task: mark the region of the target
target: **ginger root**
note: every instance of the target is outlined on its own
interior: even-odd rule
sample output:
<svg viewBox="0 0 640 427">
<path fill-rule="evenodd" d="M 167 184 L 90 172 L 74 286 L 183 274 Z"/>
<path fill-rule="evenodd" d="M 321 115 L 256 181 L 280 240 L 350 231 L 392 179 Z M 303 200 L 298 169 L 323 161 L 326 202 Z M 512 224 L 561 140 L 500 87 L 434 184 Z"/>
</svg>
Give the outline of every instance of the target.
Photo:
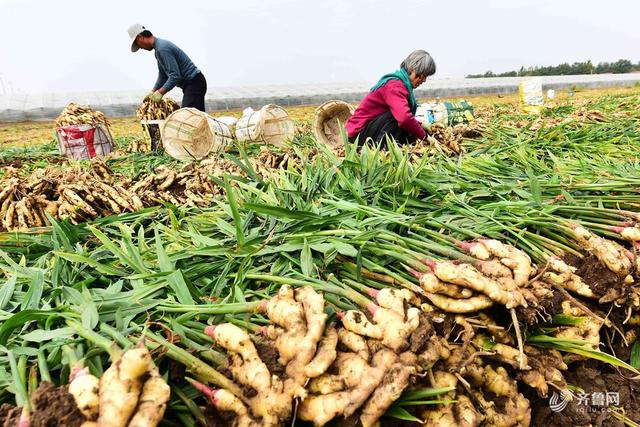
<svg viewBox="0 0 640 427">
<path fill-rule="evenodd" d="M 573 225 L 573 229 L 574 235 L 581 247 L 594 255 L 608 268 L 619 276 L 624 277 L 628 275 L 632 269 L 632 263 L 629 254 L 631 253 L 617 243 L 594 234 L 582 226 Z"/>
<path fill-rule="evenodd" d="M 404 390 L 409 384 L 410 376 L 416 373 L 415 367 L 411 366 L 406 366 L 402 363 L 395 363 L 387 373 L 381 385 L 376 389 L 371 397 L 364 406 L 360 418 L 363 427 L 372 427 L 386 411 L 401 395 Z"/>
<path fill-rule="evenodd" d="M 149 352 L 145 347 L 128 349 L 106 370 L 100 379 L 99 400 L 100 411 L 97 423 L 99 427 L 124 427 L 135 410 L 142 387 L 142 378 L 150 366 L 151 357 Z"/>
<path fill-rule="evenodd" d="M 575 274 L 576 268 L 568 265 L 563 261 L 556 257 L 549 257 L 547 260 L 550 271 L 545 272 L 542 277 L 546 281 L 553 284 L 557 284 L 570 291 L 587 298 L 597 298 L 592 289 L 587 284 L 582 281 L 581 277 Z"/>
<path fill-rule="evenodd" d="M 433 294 L 426 294 L 432 304 L 444 312 L 460 314 L 467 313 L 471 313 L 483 310 L 493 306 L 493 300 L 489 297 L 485 295 L 478 295 L 464 299 L 459 299 L 449 298 L 441 295 Z"/>
<path fill-rule="evenodd" d="M 364 313 L 354 310 L 348 311 L 341 316 L 341 320 L 344 327 L 351 332 L 381 341 L 386 346 L 397 352 L 404 350 L 409 346 L 408 338 L 418 327 L 420 323 L 420 310 L 414 307 L 404 310 L 407 303 L 406 294 L 399 292 L 384 292 L 380 291 L 377 295 L 377 301 L 380 305 L 369 303 L 367 308 L 372 315 L 374 323 L 368 320 Z"/>
<path fill-rule="evenodd" d="M 521 293 L 516 290 L 506 290 L 496 281 L 484 275 L 473 266 L 465 263 L 458 264 L 448 261 L 429 261 L 428 264 L 439 279 L 445 282 L 451 283 L 462 286 L 487 295 L 490 299 L 509 308 L 520 306 L 526 307 L 527 303 Z"/>
<path fill-rule="evenodd" d="M 369 361 L 369 348 L 366 341 L 364 337 L 341 327 L 338 332 L 338 338 L 340 343 L 349 350 L 357 354 L 365 360 Z"/>
<path fill-rule="evenodd" d="M 552 384 L 557 389 L 561 390 L 561 393 L 568 398 L 571 395 L 567 388 L 567 384 L 562 374 L 561 370 L 567 370 L 567 366 L 564 362 L 561 355 L 557 350 L 549 349 L 541 349 L 529 346 L 525 346 L 524 348 L 529 360 L 532 369 L 528 371 L 523 371 L 519 373 L 519 377 L 523 382 L 537 390 L 538 394 L 542 397 L 548 396 L 548 384 Z"/>
<path fill-rule="evenodd" d="M 279 361 L 285 365 L 285 373 L 283 379 L 271 374 L 267 366 L 262 360 L 249 334 L 244 330 L 230 323 L 207 327 L 205 331 L 214 341 L 228 352 L 231 360 L 229 370 L 236 381 L 255 390 L 256 394 L 251 397 L 236 396 L 239 403 L 246 402 L 246 417 L 238 405 L 233 403 L 239 420 L 248 425 L 256 419 L 261 420 L 261 425 L 270 426 L 280 425 L 290 418 L 295 398 L 306 397 L 305 385 L 311 377 L 318 380 L 335 360 L 338 334 L 334 326 L 325 330 L 327 315 L 324 311 L 324 298 L 310 287 L 299 288 L 294 291 L 292 287 L 283 285 L 276 296 L 260 305 L 260 310 L 266 313 L 273 324 L 266 329 L 266 334 L 275 341 L 275 346 L 278 351 Z"/>
<path fill-rule="evenodd" d="M 159 374 L 157 367 L 150 361 L 149 377 L 144 383 L 138 402 L 138 407 L 127 427 L 156 427 L 163 418 L 170 396 L 170 387 Z"/>
<path fill-rule="evenodd" d="M 574 326 L 561 327 L 559 331 L 555 335 L 556 337 L 561 338 L 583 340 L 593 349 L 598 349 L 600 345 L 600 330 L 602 326 L 602 323 L 592 317 L 587 317 L 578 324 Z M 563 314 L 579 317 L 587 314 L 579 308 L 574 306 L 570 301 L 563 301 L 562 304 Z"/>
<path fill-rule="evenodd" d="M 360 380 L 362 375 L 368 368 L 368 361 L 364 359 L 357 354 L 349 352 L 344 353 L 340 351 L 334 362 L 333 367 L 338 370 L 338 374 L 334 375 L 326 373 L 318 377 L 311 380 L 308 386 L 309 393 L 327 394 L 356 386 Z"/>
<path fill-rule="evenodd" d="M 439 294 L 452 298 L 461 299 L 470 298 L 474 293 L 469 289 L 449 283 L 445 283 L 439 280 L 437 276 L 431 272 L 422 273 L 414 272 L 413 274 L 419 279 L 420 285 L 425 292 Z"/>
<path fill-rule="evenodd" d="M 489 351 L 494 352 L 496 357 L 501 361 L 508 364 L 517 369 L 520 369 L 520 360 L 522 357 L 522 364 L 525 370 L 530 368 L 526 354 L 521 354 L 518 349 L 502 343 L 494 343 L 487 337 L 479 334 L 474 337 L 473 342 L 475 346 L 482 350 L 484 350 L 488 343 Z"/>
<path fill-rule="evenodd" d="M 85 367 L 73 367 L 70 378 L 71 380 L 68 389 L 69 393 L 73 395 L 75 401 L 78 408 L 88 420 L 96 420 L 99 414 L 99 405 L 100 401 L 99 392 L 99 388 L 100 380 L 89 373 L 89 369 Z"/>
<path fill-rule="evenodd" d="M 391 350 L 383 349 L 373 356 L 371 365 L 365 364 L 359 376 L 355 377 L 358 381 L 354 387 L 348 389 L 327 394 L 309 395 L 301 402 L 298 408 L 298 415 L 302 420 L 312 422 L 317 426 L 321 426 L 327 423 L 338 415 L 349 417 L 363 404 L 381 383 L 386 373 L 394 364 L 398 360 L 398 356 Z"/>
<path fill-rule="evenodd" d="M 326 331 L 325 335 L 320 342 L 316 353 L 314 357 L 304 368 L 304 373 L 306 377 L 311 378 L 317 377 L 323 374 L 333 362 L 337 356 L 336 348 L 338 341 L 338 333 L 333 326 Z"/>
</svg>

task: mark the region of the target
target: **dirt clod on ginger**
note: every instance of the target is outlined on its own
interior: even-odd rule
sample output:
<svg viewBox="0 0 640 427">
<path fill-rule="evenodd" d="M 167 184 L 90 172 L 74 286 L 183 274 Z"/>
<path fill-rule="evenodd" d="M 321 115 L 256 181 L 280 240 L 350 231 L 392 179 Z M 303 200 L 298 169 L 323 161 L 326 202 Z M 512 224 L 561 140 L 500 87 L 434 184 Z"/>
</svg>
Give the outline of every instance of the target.
<svg viewBox="0 0 640 427">
<path fill-rule="evenodd" d="M 409 340 L 410 346 L 409 350 L 416 353 L 424 347 L 430 337 L 434 332 L 432 323 L 427 315 L 420 313 L 420 323 L 418 327 L 410 336 Z"/>
<path fill-rule="evenodd" d="M 211 405 L 207 405 L 204 411 L 205 420 L 206 424 L 205 427 L 223 427 L 233 425 L 237 417 L 237 415 L 231 411 L 224 411 L 218 410 L 215 406 Z"/>
<path fill-rule="evenodd" d="M 611 289 L 619 288 L 622 284 L 621 279 L 613 272 L 603 265 L 595 256 L 591 255 L 581 259 L 574 256 L 567 256 L 565 260 L 568 264 L 577 267 L 576 274 L 581 277 L 586 284 L 593 290 L 596 295 L 603 296 Z"/>
<path fill-rule="evenodd" d="M 282 378 L 286 368 L 278 361 L 279 355 L 274 341 L 259 335 L 254 335 L 252 339 L 260 358 L 266 365 L 270 373 Z"/>
<path fill-rule="evenodd" d="M 76 427 L 80 427 L 85 420 L 84 416 L 77 407 L 73 397 L 68 391 L 66 387 L 55 387 L 52 383 L 46 382 L 42 382 L 32 397 L 33 411 L 31 415 L 30 427 L 51 427 L 55 426 Z"/>
<path fill-rule="evenodd" d="M 18 424 L 20 418 L 21 412 L 21 408 L 15 406 L 7 403 L 5 403 L 0 406 L 0 426 L 14 426 Z"/>
</svg>

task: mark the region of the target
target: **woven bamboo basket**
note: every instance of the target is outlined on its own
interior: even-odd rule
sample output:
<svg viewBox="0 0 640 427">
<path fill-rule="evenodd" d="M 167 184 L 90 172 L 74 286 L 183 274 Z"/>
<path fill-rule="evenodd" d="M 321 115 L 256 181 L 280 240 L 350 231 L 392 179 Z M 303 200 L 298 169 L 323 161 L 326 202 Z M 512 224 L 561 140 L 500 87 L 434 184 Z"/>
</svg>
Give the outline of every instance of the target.
<svg viewBox="0 0 640 427">
<path fill-rule="evenodd" d="M 162 142 L 167 154 L 179 160 L 186 161 L 201 159 L 212 152 L 219 152 L 225 149 L 232 141 L 231 133 L 227 125 L 194 108 L 184 108 L 173 112 L 162 126 Z"/>
<path fill-rule="evenodd" d="M 263 142 L 270 145 L 279 146 L 284 146 L 286 142 L 292 139 L 295 134 L 295 127 L 293 122 L 286 111 L 282 108 L 273 104 L 269 104 L 240 118 L 236 124 L 235 129 L 235 134 L 238 141 L 243 142 L 247 141 L 256 142 Z"/>
<path fill-rule="evenodd" d="M 315 111 L 312 128 L 315 136 L 318 141 L 334 148 L 343 145 L 341 134 L 341 128 L 353 113 L 355 109 L 349 104 L 339 100 L 330 100 L 318 107 Z"/>
</svg>

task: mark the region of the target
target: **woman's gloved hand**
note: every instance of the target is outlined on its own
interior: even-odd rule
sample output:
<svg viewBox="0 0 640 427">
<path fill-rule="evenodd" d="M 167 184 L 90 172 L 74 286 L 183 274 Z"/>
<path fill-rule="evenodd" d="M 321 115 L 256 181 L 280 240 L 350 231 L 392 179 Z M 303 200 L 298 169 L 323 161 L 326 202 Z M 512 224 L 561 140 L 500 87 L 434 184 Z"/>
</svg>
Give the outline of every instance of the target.
<svg viewBox="0 0 640 427">
<path fill-rule="evenodd" d="M 424 122 L 426 123 L 422 123 L 422 126 L 425 131 L 430 134 L 434 133 L 437 129 L 446 127 L 441 123 L 440 122 L 428 123 Z"/>
</svg>

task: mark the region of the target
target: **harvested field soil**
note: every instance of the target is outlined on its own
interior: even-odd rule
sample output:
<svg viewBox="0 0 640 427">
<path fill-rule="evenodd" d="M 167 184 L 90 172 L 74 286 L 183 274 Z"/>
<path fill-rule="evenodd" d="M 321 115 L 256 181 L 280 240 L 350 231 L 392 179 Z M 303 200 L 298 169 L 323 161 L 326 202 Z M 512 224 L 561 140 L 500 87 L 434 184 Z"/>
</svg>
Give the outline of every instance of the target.
<svg viewBox="0 0 640 427">
<path fill-rule="evenodd" d="M 587 361 L 570 370 L 564 375 L 569 384 L 579 387 L 582 391 L 576 392 L 576 397 L 569 403 L 565 409 L 557 412 L 550 410 L 548 399 L 532 398 L 532 426 L 565 427 L 585 426 L 618 427 L 624 427 L 624 423 L 613 417 L 606 408 L 607 398 L 609 392 L 610 407 L 623 409 L 627 419 L 635 421 L 640 420 L 640 382 L 627 379 L 615 372 L 602 370 L 602 364 L 597 364 L 592 361 Z M 604 397 L 604 402 L 600 401 Z"/>
</svg>

